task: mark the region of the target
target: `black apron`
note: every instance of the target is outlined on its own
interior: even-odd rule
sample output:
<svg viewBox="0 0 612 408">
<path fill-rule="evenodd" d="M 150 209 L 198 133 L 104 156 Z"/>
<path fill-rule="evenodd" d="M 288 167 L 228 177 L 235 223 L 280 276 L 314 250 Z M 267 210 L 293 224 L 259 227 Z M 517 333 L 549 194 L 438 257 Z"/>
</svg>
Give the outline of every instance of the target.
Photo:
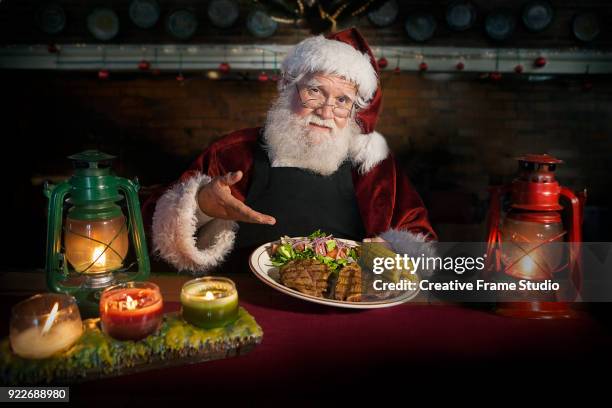
<svg viewBox="0 0 612 408">
<path fill-rule="evenodd" d="M 264 243 L 277 240 L 282 236 L 306 236 L 319 229 L 336 237 L 357 240 L 363 239 L 365 232 L 353 185 L 351 165 L 350 161 L 345 161 L 336 172 L 328 176 L 319 175 L 303 169 L 292 167 L 271 167 L 268 157 L 260 142 L 254 150 L 254 174 L 245 203 L 256 211 L 276 217 L 276 224 L 274 226 L 248 223 L 240 223 L 236 245 L 237 250 L 251 250 Z"/>
</svg>

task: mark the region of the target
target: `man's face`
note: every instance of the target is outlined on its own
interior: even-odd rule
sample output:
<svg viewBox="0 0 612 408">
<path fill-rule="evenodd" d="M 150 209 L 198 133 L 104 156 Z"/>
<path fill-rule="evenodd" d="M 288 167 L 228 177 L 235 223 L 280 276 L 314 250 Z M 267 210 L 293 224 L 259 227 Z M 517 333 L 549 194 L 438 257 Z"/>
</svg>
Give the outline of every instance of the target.
<svg viewBox="0 0 612 408">
<path fill-rule="evenodd" d="M 322 139 L 331 134 L 334 126 L 339 129 L 345 128 L 351 119 L 351 108 L 356 98 L 357 90 L 356 86 L 352 83 L 338 76 L 321 74 L 313 74 L 304 78 L 297 86 L 298 90 L 293 108 L 294 112 L 300 119 L 312 114 L 312 120 L 307 123 L 313 134 L 322 133 Z M 315 98 L 322 101 L 323 105 L 317 108 L 311 108 L 303 106 L 303 102 Z M 344 108 L 345 113 L 349 107 L 349 115 L 345 117 L 342 113 L 338 114 Z M 334 106 L 341 107 L 335 109 Z"/>
<path fill-rule="evenodd" d="M 319 74 L 313 74 L 303 79 L 297 84 L 283 90 L 268 112 L 264 134 L 269 157 L 273 166 L 303 168 L 322 175 L 333 174 L 348 157 L 352 137 L 361 131 L 355 120 L 352 107 L 357 93 L 356 87 L 351 83 L 338 76 Z"/>
</svg>

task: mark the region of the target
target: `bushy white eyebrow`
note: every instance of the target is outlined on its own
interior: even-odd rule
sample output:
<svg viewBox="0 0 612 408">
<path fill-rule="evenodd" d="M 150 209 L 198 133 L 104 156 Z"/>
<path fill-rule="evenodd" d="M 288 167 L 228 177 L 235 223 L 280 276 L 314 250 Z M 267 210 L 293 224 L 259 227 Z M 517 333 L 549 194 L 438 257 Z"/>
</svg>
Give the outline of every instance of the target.
<svg viewBox="0 0 612 408">
<path fill-rule="evenodd" d="M 308 88 L 315 87 L 319 88 L 320 87 L 325 87 L 325 85 L 322 85 L 320 82 L 313 78 L 311 78 L 302 86 L 304 86 Z M 343 93 L 342 95 L 336 97 L 336 99 L 343 97 L 347 99 L 352 103 L 354 102 L 354 98 L 347 95 Z"/>
</svg>

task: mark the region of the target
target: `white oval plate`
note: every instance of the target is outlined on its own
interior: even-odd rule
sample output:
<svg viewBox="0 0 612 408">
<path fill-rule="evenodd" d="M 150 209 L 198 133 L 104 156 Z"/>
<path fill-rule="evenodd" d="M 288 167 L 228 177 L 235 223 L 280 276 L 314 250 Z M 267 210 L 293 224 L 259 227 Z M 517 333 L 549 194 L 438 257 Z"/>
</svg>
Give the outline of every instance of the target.
<svg viewBox="0 0 612 408">
<path fill-rule="evenodd" d="M 394 298 L 378 301 L 351 302 L 347 301 L 341 301 L 323 298 L 305 294 L 281 284 L 278 268 L 272 265 L 267 249 L 271 246 L 273 242 L 269 242 L 260 246 L 254 250 L 249 259 L 249 264 L 250 268 L 257 278 L 266 284 L 279 291 L 286 294 L 297 298 L 315 303 L 336 307 L 358 309 L 372 309 L 390 307 L 404 303 L 414 298 L 419 293 L 418 289 L 414 291 L 407 291 Z M 357 242 L 340 238 L 339 240 L 353 246 L 360 245 Z"/>
</svg>

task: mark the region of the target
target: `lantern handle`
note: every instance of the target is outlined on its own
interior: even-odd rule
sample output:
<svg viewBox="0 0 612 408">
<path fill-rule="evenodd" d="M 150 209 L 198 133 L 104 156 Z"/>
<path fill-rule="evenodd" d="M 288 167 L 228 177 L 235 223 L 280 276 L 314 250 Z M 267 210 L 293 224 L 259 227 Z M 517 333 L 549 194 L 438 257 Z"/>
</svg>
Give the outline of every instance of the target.
<svg viewBox="0 0 612 408">
<path fill-rule="evenodd" d="M 134 280 L 146 280 L 150 274 L 150 263 L 146 241 L 140 203 L 137 193 L 140 187 L 137 179 L 133 181 L 125 178 L 117 177 L 117 185 L 119 189 L 124 192 L 128 209 L 129 217 L 132 228 L 130 232 L 138 263 L 138 272 L 130 277 Z"/>
<path fill-rule="evenodd" d="M 582 274 L 580 261 L 581 255 L 582 231 L 583 210 L 586 199 L 586 191 L 576 194 L 568 188 L 562 185 L 560 195 L 569 201 L 569 214 L 570 218 L 569 223 L 567 240 L 570 246 L 569 251 L 569 265 L 571 277 L 577 292 L 577 297 L 579 296 L 582 284 Z"/>
</svg>

